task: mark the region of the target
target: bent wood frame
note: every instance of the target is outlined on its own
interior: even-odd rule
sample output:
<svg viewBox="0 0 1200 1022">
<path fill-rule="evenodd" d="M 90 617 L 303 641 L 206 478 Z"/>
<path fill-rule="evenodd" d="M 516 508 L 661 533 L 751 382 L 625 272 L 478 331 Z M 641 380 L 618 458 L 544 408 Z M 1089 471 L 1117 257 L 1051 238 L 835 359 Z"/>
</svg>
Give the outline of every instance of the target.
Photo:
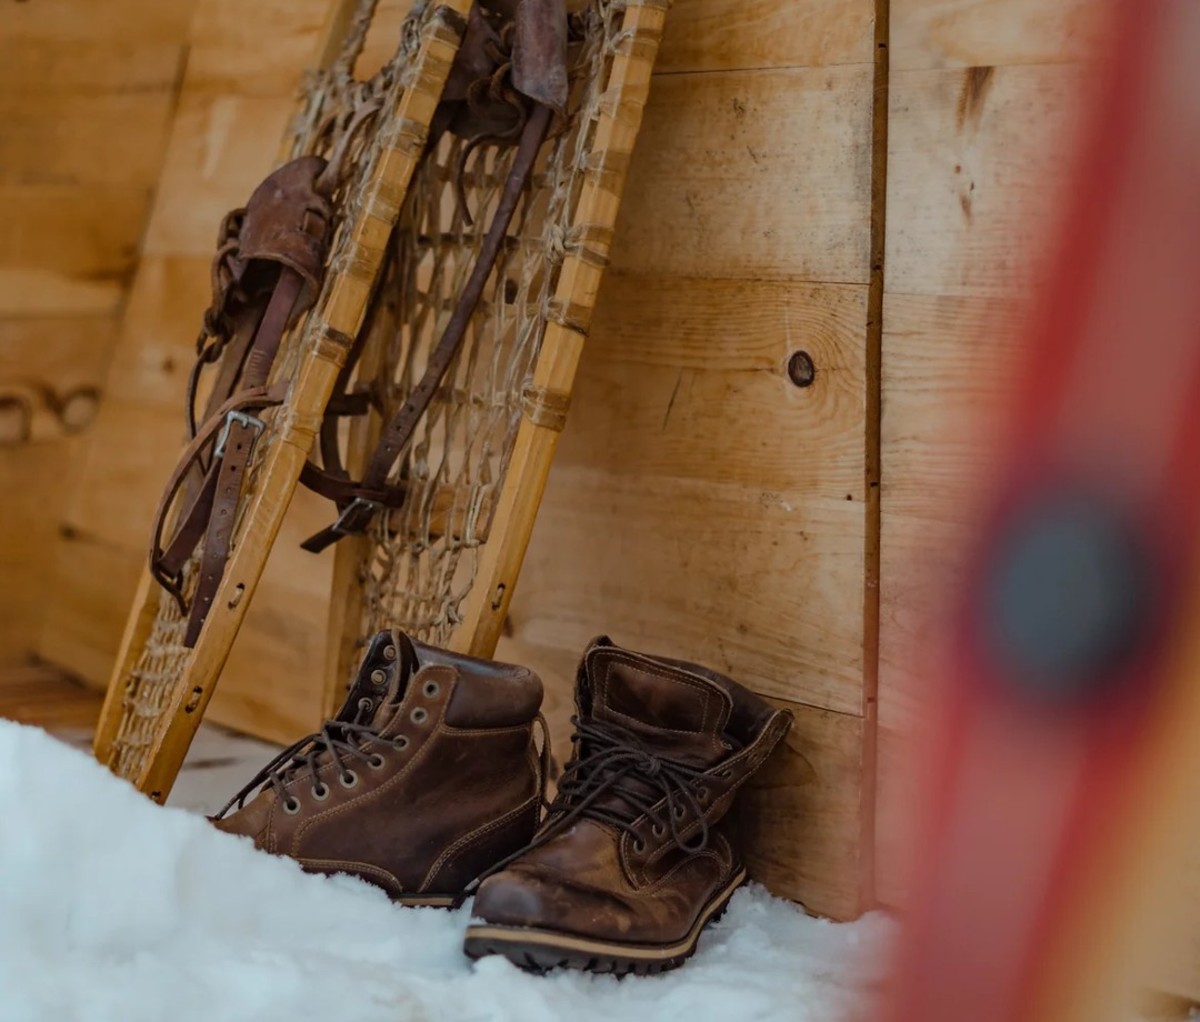
<svg viewBox="0 0 1200 1022">
<path fill-rule="evenodd" d="M 639 131 L 670 0 L 626 0 L 620 33 L 606 83 L 604 109 L 597 123 L 589 161 L 573 216 L 573 228 L 588 239 L 586 250 L 568 254 L 560 268 L 552 305 L 561 312 L 547 319 L 529 387 L 546 404 L 565 409 L 569 403 L 611 243 L 630 160 Z M 494 654 L 530 539 L 563 423 L 555 417 L 538 416 L 527 408 L 521 419 L 506 474 L 498 494 L 474 581 L 448 645 L 455 651 L 485 658 Z M 365 536 L 351 536 L 339 543 L 334 569 L 329 624 L 324 707 L 328 716 L 339 706 L 361 645 L 364 599 L 359 576 L 371 542 Z M 356 426 L 351 433 L 348 462 L 359 472 L 372 447 L 370 427 Z"/>
<path fill-rule="evenodd" d="M 321 299 L 291 343 L 300 345 L 299 367 L 282 406 L 275 413 L 268 450 L 262 455 L 257 487 L 245 508 L 233 551 L 202 632 L 174 684 L 169 705 L 138 776 L 128 778 L 155 801 L 165 801 L 205 711 L 259 581 L 339 373 L 359 329 L 413 170 L 421 158 L 431 121 L 460 42 L 471 0 L 441 0 L 425 27 L 421 43 L 396 103 L 380 122 L 378 154 L 335 248 Z M 108 764 L 121 723 L 126 681 L 147 643 L 164 594 L 144 571 L 123 637 L 94 742 L 94 754 Z M 333 57 L 355 11 L 355 0 L 339 0 L 327 25 L 320 58 L 323 66 Z"/>
</svg>

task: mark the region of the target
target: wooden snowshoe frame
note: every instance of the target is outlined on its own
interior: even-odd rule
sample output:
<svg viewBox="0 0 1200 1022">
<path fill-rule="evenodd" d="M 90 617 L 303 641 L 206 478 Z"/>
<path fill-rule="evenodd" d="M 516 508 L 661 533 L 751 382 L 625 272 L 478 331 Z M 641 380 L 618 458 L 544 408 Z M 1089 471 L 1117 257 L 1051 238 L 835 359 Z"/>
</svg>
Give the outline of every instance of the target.
<svg viewBox="0 0 1200 1022">
<path fill-rule="evenodd" d="M 257 585 L 339 373 L 364 318 L 410 179 L 425 149 L 429 128 L 462 35 L 472 0 L 417 0 L 403 27 L 396 55 L 369 83 L 355 82 L 351 74 L 376 7 L 375 0 L 338 0 L 327 26 L 318 71 L 306 81 L 302 108 L 284 147 L 283 160 L 307 154 L 336 158 L 340 143 L 346 176 L 333 196 L 336 220 L 324 282 L 314 307 L 285 336 L 271 373 L 271 381 L 285 392 L 281 405 L 262 414 L 264 423 L 242 484 L 230 554 L 202 630 L 192 647 L 183 642 L 187 620 L 176 599 L 144 573 L 124 634 L 95 739 L 96 757 L 158 802 L 166 799 L 209 701 Z M 183 598 L 194 593 L 201 548 L 183 569 L 180 588 Z M 368 131 L 352 116 L 364 97 L 381 102 Z"/>
<path fill-rule="evenodd" d="M 331 600 L 325 710 L 330 715 L 340 705 L 365 643 L 380 629 L 395 626 L 431 643 L 484 658 L 493 655 L 522 564 L 566 413 L 604 269 L 670 0 L 595 0 L 573 13 L 568 114 L 547 142 L 462 346 L 388 481 L 405 493 L 400 507 L 378 509 L 365 532 L 347 536 L 338 544 Z M 358 365 L 356 390 L 370 394 L 374 412 L 351 422 L 343 462 L 357 479 L 378 444 L 379 433 L 420 377 L 476 258 L 513 159 L 512 148 L 480 147 L 463 158 L 463 141 L 447 135 L 418 169 L 400 217 L 385 273 L 385 295 Z"/>
</svg>

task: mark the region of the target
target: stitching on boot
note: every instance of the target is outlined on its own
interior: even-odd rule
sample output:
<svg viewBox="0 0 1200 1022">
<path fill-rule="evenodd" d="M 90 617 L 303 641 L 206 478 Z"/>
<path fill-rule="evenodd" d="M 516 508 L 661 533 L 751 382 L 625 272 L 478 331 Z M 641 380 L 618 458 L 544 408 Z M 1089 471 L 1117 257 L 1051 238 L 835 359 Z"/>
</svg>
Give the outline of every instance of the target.
<svg viewBox="0 0 1200 1022">
<path fill-rule="evenodd" d="M 722 885 L 727 881 L 726 871 L 720 857 L 715 851 L 707 849 L 702 852 L 693 854 L 678 864 L 660 878 L 652 882 L 644 875 L 638 889 L 643 893 L 655 892 L 668 885 L 675 875 L 698 860 L 707 858 L 714 860 L 719 868 L 718 873 L 718 883 Z"/>
<path fill-rule="evenodd" d="M 531 809 L 535 809 L 540 800 L 540 795 L 536 794 L 518 807 L 459 838 L 444 851 L 435 862 L 422 880 L 420 890 L 425 891 L 443 867 L 449 864 L 450 860 L 471 843 L 504 826 Z"/>
<path fill-rule="evenodd" d="M 707 697 L 711 696 L 711 690 L 701 682 L 675 672 L 627 655 L 622 652 L 610 654 L 605 664 L 599 680 L 598 693 L 608 712 L 627 720 L 643 723 L 612 707 L 607 698 L 611 670 L 617 661 L 644 671 L 652 676 L 666 681 L 681 682 L 692 688 L 701 692 Z M 719 714 L 720 700 L 713 698 L 705 698 L 705 713 L 700 730 L 706 730 L 716 721 L 709 720 L 712 714 Z M 690 735 L 696 733 L 691 730 L 668 728 L 659 729 L 672 734 Z"/>
<path fill-rule="evenodd" d="M 325 810 L 308 819 L 298 827 L 292 842 L 292 857 L 299 858 L 299 841 L 315 825 L 328 819 L 333 819 L 359 805 L 362 801 L 380 795 L 401 783 L 416 766 L 426 758 L 432 745 L 433 729 L 427 729 L 420 746 L 401 770 L 374 790 L 357 796 L 345 803 Z M 439 713 L 444 713 L 446 700 L 439 705 Z M 325 775 L 321 773 L 323 781 Z"/>
<path fill-rule="evenodd" d="M 346 860 L 330 860 L 306 858 L 296 860 L 303 866 L 308 865 L 326 867 L 344 872 L 358 872 L 371 874 L 391 885 L 397 894 L 406 893 L 401 883 L 390 871 L 370 864 Z"/>
</svg>

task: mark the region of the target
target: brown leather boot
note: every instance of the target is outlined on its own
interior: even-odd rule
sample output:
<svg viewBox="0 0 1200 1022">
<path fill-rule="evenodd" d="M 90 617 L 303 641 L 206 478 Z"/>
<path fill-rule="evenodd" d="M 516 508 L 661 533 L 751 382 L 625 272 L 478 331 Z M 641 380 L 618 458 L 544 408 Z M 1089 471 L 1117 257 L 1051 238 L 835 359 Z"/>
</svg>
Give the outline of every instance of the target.
<svg viewBox="0 0 1200 1022">
<path fill-rule="evenodd" d="M 573 760 L 567 764 L 548 818 L 530 847 L 480 885 L 465 943 L 467 955 L 503 954 L 519 966 L 540 970 L 562 965 L 614 973 L 654 973 L 679 965 L 694 952 L 701 929 L 720 914 L 747 874 L 728 833 L 719 826 L 740 788 L 760 766 L 791 725 L 791 717 L 725 677 L 697 665 L 626 651 L 601 637 L 588 648 L 578 672 Z"/>
<path fill-rule="evenodd" d="M 528 669 L 461 656 L 420 644 L 397 632 L 382 632 L 374 638 L 347 701 L 334 721 L 280 753 L 213 820 L 218 829 L 251 837 L 261 850 L 294 857 L 307 872 L 352 874 L 380 887 L 404 904 L 449 906 L 458 902 L 470 881 L 532 840 L 539 819 L 543 775 L 532 733 L 542 699 L 541 681 Z"/>
</svg>

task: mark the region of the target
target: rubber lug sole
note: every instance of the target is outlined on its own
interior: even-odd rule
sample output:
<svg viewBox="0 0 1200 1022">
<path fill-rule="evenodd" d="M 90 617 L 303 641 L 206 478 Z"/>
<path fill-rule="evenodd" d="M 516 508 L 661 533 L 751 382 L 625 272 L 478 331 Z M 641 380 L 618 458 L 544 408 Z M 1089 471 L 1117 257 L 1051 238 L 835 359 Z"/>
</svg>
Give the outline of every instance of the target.
<svg viewBox="0 0 1200 1022">
<path fill-rule="evenodd" d="M 653 975 L 677 968 L 695 953 L 700 935 L 706 926 L 722 917 L 733 894 L 747 879 L 744 869 L 709 901 L 684 940 L 668 945 L 649 945 L 593 940 L 551 930 L 480 923 L 468 925 L 463 951 L 474 960 L 497 953 L 525 971 L 544 973 L 556 968 L 570 968 L 616 975 Z"/>
</svg>

